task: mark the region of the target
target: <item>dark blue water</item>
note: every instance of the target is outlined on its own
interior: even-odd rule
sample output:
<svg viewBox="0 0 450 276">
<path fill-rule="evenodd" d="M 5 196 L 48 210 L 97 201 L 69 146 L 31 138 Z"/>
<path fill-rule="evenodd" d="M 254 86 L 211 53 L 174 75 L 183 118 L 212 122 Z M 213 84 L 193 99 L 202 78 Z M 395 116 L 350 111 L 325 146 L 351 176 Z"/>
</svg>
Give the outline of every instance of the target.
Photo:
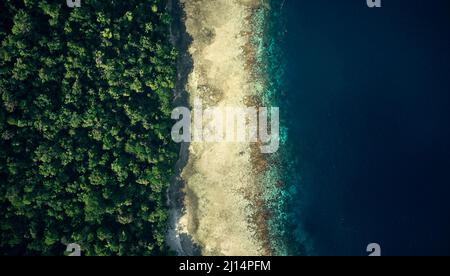
<svg viewBox="0 0 450 276">
<path fill-rule="evenodd" d="M 301 204 L 295 205 L 296 219 L 291 224 L 301 223 L 314 245 L 314 255 L 366 255 L 366 245 L 374 241 L 381 245 L 383 255 L 450 255 L 450 1 L 443 0 L 419 1 L 384 0 L 381 9 L 368 9 L 365 0 L 286 0 L 284 6 L 286 35 L 280 44 L 286 59 L 286 94 L 283 107 L 289 130 L 288 142 L 294 146 L 298 162 L 295 170 L 303 178 L 295 184 L 302 190 Z"/>
</svg>

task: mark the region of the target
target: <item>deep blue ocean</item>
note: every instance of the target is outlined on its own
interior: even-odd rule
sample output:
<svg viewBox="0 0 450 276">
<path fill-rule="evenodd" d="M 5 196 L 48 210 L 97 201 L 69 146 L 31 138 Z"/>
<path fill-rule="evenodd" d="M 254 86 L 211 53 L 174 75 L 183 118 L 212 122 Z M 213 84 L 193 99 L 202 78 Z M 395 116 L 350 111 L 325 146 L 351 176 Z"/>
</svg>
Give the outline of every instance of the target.
<svg viewBox="0 0 450 276">
<path fill-rule="evenodd" d="M 382 0 L 382 8 L 368 9 L 365 0 L 286 0 L 282 9 L 284 35 L 279 44 L 285 59 L 284 92 L 280 104 L 283 119 L 288 129 L 287 144 L 291 146 L 296 160 L 295 171 L 301 177 L 294 183 L 300 192 L 296 203 L 289 208 L 297 216 L 291 219 L 291 226 L 301 225 L 301 231 L 294 233 L 309 238 L 311 247 L 307 254 L 324 255 L 367 255 L 366 246 L 373 242 L 381 244 L 382 255 L 450 255 L 450 0 Z"/>
</svg>

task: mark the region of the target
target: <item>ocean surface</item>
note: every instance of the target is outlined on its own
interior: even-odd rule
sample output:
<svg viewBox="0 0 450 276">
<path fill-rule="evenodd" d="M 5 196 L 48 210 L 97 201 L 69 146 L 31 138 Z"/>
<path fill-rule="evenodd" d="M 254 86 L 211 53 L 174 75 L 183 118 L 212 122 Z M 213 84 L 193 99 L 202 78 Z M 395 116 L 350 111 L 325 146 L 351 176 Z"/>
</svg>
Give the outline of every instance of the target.
<svg viewBox="0 0 450 276">
<path fill-rule="evenodd" d="M 329 255 L 368 255 L 366 248 L 369 243 L 380 243 L 382 255 L 450 255 L 450 0 L 384 0 L 380 9 L 368 9 L 365 0 L 276 0 L 272 6 L 273 39 L 279 52 L 272 72 L 283 72 L 270 76 L 280 92 L 277 101 L 280 106 L 285 140 L 281 150 L 286 160 L 285 168 L 287 209 L 285 215 L 285 240 L 291 249 L 284 254 Z"/>
</svg>

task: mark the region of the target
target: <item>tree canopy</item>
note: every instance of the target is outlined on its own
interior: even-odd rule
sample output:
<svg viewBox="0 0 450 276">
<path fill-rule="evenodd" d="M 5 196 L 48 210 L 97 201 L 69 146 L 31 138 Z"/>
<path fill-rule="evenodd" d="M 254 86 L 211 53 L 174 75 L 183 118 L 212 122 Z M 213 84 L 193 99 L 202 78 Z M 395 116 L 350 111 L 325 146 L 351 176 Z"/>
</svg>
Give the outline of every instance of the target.
<svg viewBox="0 0 450 276">
<path fill-rule="evenodd" d="M 68 8 L 65 1 L 3 0 L 0 4 L 0 215 L 0 253 L 8 255 L 63 255 L 67 244 L 78 243 L 84 255 L 153 255 L 164 253 L 164 235 L 166 224 L 165 193 L 177 154 L 177 147 L 170 139 L 171 92 L 174 82 L 176 52 L 169 41 L 170 16 L 165 10 L 165 0 L 149 0 L 105 1 L 83 0 L 80 8 Z"/>
</svg>

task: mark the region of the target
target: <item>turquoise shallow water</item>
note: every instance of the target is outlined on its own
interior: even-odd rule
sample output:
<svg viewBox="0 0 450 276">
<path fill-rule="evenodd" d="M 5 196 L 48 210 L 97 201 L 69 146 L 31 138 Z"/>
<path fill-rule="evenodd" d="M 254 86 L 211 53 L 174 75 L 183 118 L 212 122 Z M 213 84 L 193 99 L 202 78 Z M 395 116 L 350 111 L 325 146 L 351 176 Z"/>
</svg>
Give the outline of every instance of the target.
<svg viewBox="0 0 450 276">
<path fill-rule="evenodd" d="M 307 234 L 304 230 L 296 207 L 300 206 L 302 197 L 300 172 L 296 170 L 297 162 L 294 150 L 289 140 L 289 109 L 285 104 L 286 85 L 285 72 L 287 62 L 282 48 L 286 33 L 284 10 L 285 0 L 271 0 L 270 9 L 262 8 L 257 12 L 254 29 L 260 32 L 255 34 L 253 43 L 257 48 L 258 76 L 264 80 L 260 91 L 263 106 L 280 107 L 280 147 L 278 152 L 266 156 L 270 165 L 269 169 L 260 177 L 265 186 L 265 195 L 266 207 L 270 214 L 268 224 L 271 246 L 275 255 L 304 255 L 311 254 L 312 245 Z"/>
</svg>

